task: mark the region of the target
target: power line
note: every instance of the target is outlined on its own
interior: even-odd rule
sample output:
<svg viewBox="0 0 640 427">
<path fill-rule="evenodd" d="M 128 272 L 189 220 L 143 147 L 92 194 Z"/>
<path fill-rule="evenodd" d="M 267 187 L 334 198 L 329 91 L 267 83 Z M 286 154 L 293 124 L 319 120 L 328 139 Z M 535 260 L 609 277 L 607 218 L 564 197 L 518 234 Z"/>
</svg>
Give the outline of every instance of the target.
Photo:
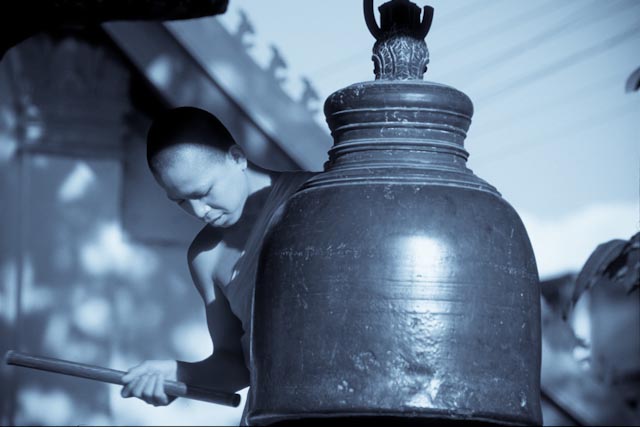
<svg viewBox="0 0 640 427">
<path fill-rule="evenodd" d="M 443 22 L 449 22 L 449 19 L 453 19 L 459 16 L 462 12 L 466 12 L 461 16 L 469 16 L 469 9 L 475 10 L 479 8 L 479 6 L 486 6 L 486 0 L 478 0 L 471 3 L 471 7 L 469 4 L 464 4 L 459 7 L 448 12 L 439 17 L 434 14 L 434 18 L 442 21 Z"/>
<path fill-rule="evenodd" d="M 574 65 L 580 62 L 604 52 L 613 47 L 632 37 L 640 31 L 640 21 L 637 21 L 630 29 L 606 39 L 599 43 L 576 52 L 551 63 L 544 67 L 533 71 L 522 76 L 514 80 L 508 84 L 488 95 L 479 99 L 478 103 L 485 105 L 491 101 L 496 99 L 501 95 L 516 88 L 530 84 L 534 82 L 545 78 L 563 69 Z"/>
<path fill-rule="evenodd" d="M 439 61 L 443 60 L 461 51 L 482 42 L 488 38 L 494 37 L 504 31 L 512 28 L 516 24 L 520 26 L 525 24 L 530 21 L 538 19 L 544 15 L 542 12 L 546 11 L 547 13 L 556 11 L 564 5 L 573 4 L 567 0 L 559 3 L 555 0 L 551 0 L 541 4 L 538 8 L 528 10 L 485 28 L 480 31 L 471 34 L 465 37 L 439 49 L 445 53 L 437 57 Z M 551 5 L 556 7 L 552 10 Z"/>
<path fill-rule="evenodd" d="M 465 80 L 469 83 L 478 79 L 490 68 L 494 67 L 499 64 L 503 64 L 523 55 L 532 49 L 539 47 L 544 42 L 553 40 L 553 38 L 565 32 L 579 28 L 579 24 L 587 18 L 592 16 L 592 9 L 603 3 L 599 0 L 595 0 L 583 8 L 581 13 L 568 16 L 557 25 L 549 28 L 543 28 L 542 32 L 513 46 L 486 59 L 476 66 L 472 64 L 468 68 L 474 72 L 465 72 Z M 640 2 L 632 3 L 616 2 L 618 3 L 607 3 L 614 6 L 609 8 L 609 14 L 600 13 L 589 25 L 600 20 L 609 18 L 621 10 L 640 4 Z M 627 6 L 620 9 L 616 9 L 617 6 Z M 453 75 L 462 74 L 453 72 Z"/>
<path fill-rule="evenodd" d="M 306 73 L 309 75 L 322 74 L 318 77 L 313 80 L 320 81 L 324 80 L 337 72 L 342 71 L 346 68 L 350 67 L 356 60 L 361 60 L 367 55 L 371 53 L 371 47 L 369 47 L 365 50 L 359 50 L 321 67 L 313 71 Z M 453 21 L 449 21 L 449 17 L 454 17 L 463 11 L 467 12 L 457 17 L 457 19 L 463 19 L 468 16 L 470 16 L 478 9 L 482 6 L 486 6 L 486 0 L 478 0 L 470 4 L 465 4 L 443 15 L 442 17 L 434 16 L 434 20 L 437 22 L 444 22 L 443 26 L 437 27 L 438 32 L 445 28 L 450 26 Z"/>
<path fill-rule="evenodd" d="M 603 90 L 615 87 L 621 88 L 626 75 L 618 73 L 614 76 L 608 76 L 604 78 L 580 87 L 567 93 L 559 93 L 554 92 L 555 97 L 553 101 L 548 104 L 536 106 L 518 112 L 509 117 L 504 117 L 498 120 L 484 124 L 479 128 L 474 129 L 474 134 L 476 138 L 482 138 L 508 128 L 521 121 L 566 105 L 572 103 L 579 104 L 582 99 L 586 99 Z"/>
<path fill-rule="evenodd" d="M 616 119 L 622 118 L 631 113 L 638 113 L 636 104 L 626 103 L 588 116 L 572 123 L 568 126 L 553 129 L 545 134 L 539 136 L 537 139 L 544 141 L 534 144 L 530 144 L 528 140 L 517 144 L 505 145 L 490 152 L 479 156 L 473 160 L 482 161 L 485 159 L 490 159 L 483 164 L 488 165 L 505 159 L 511 156 L 554 143 L 559 144 L 568 135 L 576 136 L 608 123 Z M 576 141 L 575 137 L 572 141 Z"/>
</svg>

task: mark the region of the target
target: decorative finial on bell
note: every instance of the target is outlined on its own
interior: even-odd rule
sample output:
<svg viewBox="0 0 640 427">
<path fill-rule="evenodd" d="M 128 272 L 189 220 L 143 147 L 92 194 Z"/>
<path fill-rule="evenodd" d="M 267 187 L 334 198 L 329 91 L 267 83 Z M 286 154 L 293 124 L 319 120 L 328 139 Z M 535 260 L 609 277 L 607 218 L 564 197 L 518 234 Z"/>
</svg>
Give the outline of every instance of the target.
<svg viewBox="0 0 640 427">
<path fill-rule="evenodd" d="M 409 0 L 392 0 L 378 7 L 380 14 L 380 27 L 376 21 L 373 9 L 373 0 L 364 0 L 364 13 L 367 26 L 371 34 L 377 39 L 373 49 L 374 74 L 377 80 L 421 80 L 426 71 L 429 60 L 429 53 L 424 39 L 430 29 L 433 18 L 433 8 L 427 5 L 423 9 L 422 20 L 420 19 L 421 9 Z"/>
</svg>

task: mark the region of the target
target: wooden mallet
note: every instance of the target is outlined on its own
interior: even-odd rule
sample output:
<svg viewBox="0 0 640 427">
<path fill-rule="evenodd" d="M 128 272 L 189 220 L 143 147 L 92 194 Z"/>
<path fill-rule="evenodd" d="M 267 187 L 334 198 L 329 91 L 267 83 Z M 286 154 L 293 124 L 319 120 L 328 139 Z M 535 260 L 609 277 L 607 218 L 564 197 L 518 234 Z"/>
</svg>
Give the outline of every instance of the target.
<svg viewBox="0 0 640 427">
<path fill-rule="evenodd" d="M 5 355 L 6 364 L 13 365 L 62 374 L 72 376 L 90 379 L 113 384 L 124 385 L 122 378 L 127 372 L 58 359 L 36 356 L 10 350 Z M 241 398 L 239 394 L 225 392 L 189 385 L 182 382 L 164 380 L 164 389 L 167 395 L 182 397 L 228 406 L 235 407 L 239 405 Z"/>
</svg>

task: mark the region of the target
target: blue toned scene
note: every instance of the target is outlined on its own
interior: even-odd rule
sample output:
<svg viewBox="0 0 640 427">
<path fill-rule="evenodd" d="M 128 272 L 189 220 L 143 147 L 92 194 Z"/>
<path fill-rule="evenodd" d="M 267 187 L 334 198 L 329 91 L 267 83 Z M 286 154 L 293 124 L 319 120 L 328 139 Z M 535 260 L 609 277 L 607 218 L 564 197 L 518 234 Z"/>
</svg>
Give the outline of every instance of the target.
<svg viewBox="0 0 640 427">
<path fill-rule="evenodd" d="M 640 425 L 640 0 L 411 0 L 243 0 L 144 0 L 133 2 L 12 0 L 5 5 L 0 33 L 0 355 L 0 425 L 253 425 L 288 424 L 421 425 L 459 422 L 504 425 Z"/>
</svg>

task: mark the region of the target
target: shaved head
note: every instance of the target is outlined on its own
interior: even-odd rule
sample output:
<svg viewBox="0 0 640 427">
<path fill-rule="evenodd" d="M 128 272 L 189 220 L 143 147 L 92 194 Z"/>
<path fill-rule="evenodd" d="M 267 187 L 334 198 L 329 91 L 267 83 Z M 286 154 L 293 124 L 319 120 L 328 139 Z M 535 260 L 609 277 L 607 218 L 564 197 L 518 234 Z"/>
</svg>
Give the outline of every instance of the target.
<svg viewBox="0 0 640 427">
<path fill-rule="evenodd" d="M 147 136 L 147 159 L 150 169 L 155 173 L 159 172 L 174 164 L 181 157 L 180 152 L 188 151 L 191 153 L 195 152 L 209 161 L 221 161 L 229 150 L 235 143 L 232 136 L 221 122 L 212 114 L 204 110 L 193 107 L 180 107 L 166 111 L 154 119 Z"/>
</svg>

